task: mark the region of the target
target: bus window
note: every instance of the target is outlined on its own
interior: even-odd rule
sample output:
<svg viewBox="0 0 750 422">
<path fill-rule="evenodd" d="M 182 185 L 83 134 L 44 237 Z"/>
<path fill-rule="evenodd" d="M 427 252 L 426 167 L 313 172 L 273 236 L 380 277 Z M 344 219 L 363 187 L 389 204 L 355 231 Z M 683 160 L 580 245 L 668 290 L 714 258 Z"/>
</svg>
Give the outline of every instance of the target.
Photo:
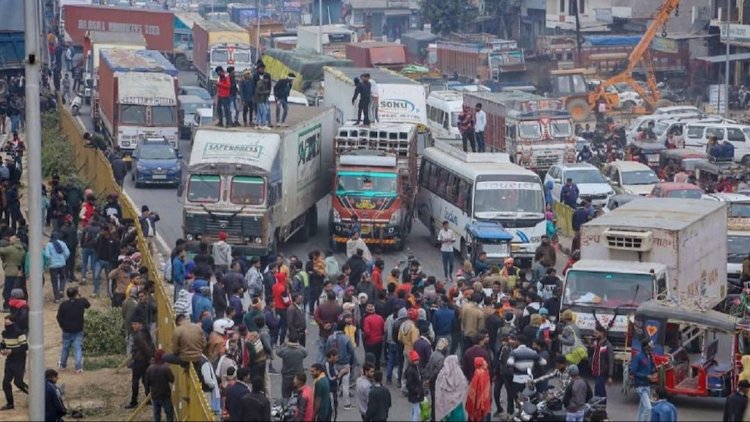
<svg viewBox="0 0 750 422">
<path fill-rule="evenodd" d="M 442 168 L 438 168 L 437 172 L 436 183 L 436 193 L 442 197 L 446 197 L 446 190 L 448 182 L 448 175 L 449 175 L 448 171 Z"/>
</svg>

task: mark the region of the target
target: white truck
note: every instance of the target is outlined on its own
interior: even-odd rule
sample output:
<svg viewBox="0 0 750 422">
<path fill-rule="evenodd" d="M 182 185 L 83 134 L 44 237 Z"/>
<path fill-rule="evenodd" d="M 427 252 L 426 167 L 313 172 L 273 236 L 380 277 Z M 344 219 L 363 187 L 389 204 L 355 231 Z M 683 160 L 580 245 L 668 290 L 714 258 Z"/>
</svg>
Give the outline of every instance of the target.
<svg viewBox="0 0 750 422">
<path fill-rule="evenodd" d="M 741 281 L 742 263 L 745 258 L 750 254 L 750 196 L 734 193 L 713 193 L 704 195 L 702 199 L 724 202 L 728 204 L 727 261 L 727 275 L 730 286 L 734 291 L 740 290 L 743 286 Z"/>
<path fill-rule="evenodd" d="M 351 104 L 355 89 L 354 78 L 369 72 L 372 81 L 376 82 L 379 97 L 378 108 L 378 117 L 380 122 L 403 123 L 411 123 L 419 125 L 423 128 L 427 127 L 426 102 L 426 91 L 425 86 L 411 79 L 389 70 L 378 68 L 334 67 L 324 67 L 324 91 L 323 106 L 335 108 L 336 123 L 340 126 L 349 121 L 356 120 L 358 107 L 357 103 Z M 370 120 L 374 123 L 373 104 L 371 104 Z"/>
<path fill-rule="evenodd" d="M 181 191 L 184 195 L 183 216 L 183 233 L 191 250 L 195 249 L 200 241 L 216 242 L 220 232 L 225 232 L 232 247 L 250 256 L 274 256 L 278 246 L 296 235 L 303 242 L 316 233 L 318 226 L 317 202 L 330 192 L 334 156 L 332 148 L 335 134 L 333 110 L 290 105 L 288 126 L 269 130 L 255 130 L 244 128 L 198 128 L 195 134 L 189 163 Z"/>
<path fill-rule="evenodd" d="M 653 298 L 663 298 L 677 304 L 687 311 L 713 308 L 725 299 L 727 292 L 726 268 L 727 256 L 727 209 L 724 203 L 701 200 L 661 198 L 636 199 L 583 225 L 581 229 L 581 258 L 566 274 L 561 304 L 561 313 L 568 309 L 574 311 L 575 321 L 584 336 L 591 335 L 596 325 L 595 317 L 606 327 L 614 317 L 609 333 L 618 362 L 629 359 L 625 348 L 628 332 L 628 320 L 640 303 Z"/>
</svg>

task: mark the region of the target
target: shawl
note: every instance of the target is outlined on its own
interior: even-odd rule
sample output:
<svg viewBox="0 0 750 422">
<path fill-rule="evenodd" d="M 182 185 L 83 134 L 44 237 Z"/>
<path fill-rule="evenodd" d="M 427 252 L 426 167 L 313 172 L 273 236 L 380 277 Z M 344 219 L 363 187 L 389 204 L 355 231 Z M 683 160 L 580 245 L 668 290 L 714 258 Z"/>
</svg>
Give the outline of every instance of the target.
<svg viewBox="0 0 750 422">
<path fill-rule="evenodd" d="M 467 381 L 459 365 L 458 359 L 456 355 L 451 355 L 445 358 L 444 364 L 437 377 L 435 389 L 435 419 L 440 421 L 450 413 L 458 406 L 464 402 L 467 388 Z"/>
<path fill-rule="evenodd" d="M 475 370 L 469 388 L 466 407 L 469 417 L 469 421 L 483 421 L 487 415 L 491 410 L 491 403 L 490 380 L 486 360 L 480 357 L 474 358 Z"/>
</svg>

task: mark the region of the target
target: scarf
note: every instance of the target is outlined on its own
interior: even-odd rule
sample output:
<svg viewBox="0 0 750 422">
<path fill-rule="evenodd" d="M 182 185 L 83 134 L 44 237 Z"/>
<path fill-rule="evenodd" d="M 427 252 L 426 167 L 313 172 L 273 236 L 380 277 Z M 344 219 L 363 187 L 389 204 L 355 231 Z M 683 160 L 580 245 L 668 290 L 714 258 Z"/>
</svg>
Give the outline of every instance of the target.
<svg viewBox="0 0 750 422">
<path fill-rule="evenodd" d="M 437 377 L 435 389 L 435 420 L 441 420 L 454 410 L 455 408 L 463 403 L 466 395 L 467 385 L 467 381 L 459 365 L 458 359 L 456 355 L 449 355 L 445 360 L 442 368 Z"/>
<path fill-rule="evenodd" d="M 491 410 L 490 379 L 485 358 L 478 357 L 474 359 L 475 367 L 475 371 L 469 388 L 467 402 L 466 406 L 469 417 L 469 421 L 483 421 Z"/>
</svg>

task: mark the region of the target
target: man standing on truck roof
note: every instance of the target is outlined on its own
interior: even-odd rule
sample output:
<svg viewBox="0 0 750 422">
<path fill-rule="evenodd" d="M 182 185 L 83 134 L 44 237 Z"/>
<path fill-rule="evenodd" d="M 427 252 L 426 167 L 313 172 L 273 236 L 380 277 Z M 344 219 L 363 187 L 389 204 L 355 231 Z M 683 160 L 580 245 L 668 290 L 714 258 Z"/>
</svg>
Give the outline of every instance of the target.
<svg viewBox="0 0 750 422">
<path fill-rule="evenodd" d="M 239 115 L 239 110 L 237 106 L 238 87 L 236 78 L 235 69 L 232 65 L 227 68 L 227 72 L 230 82 L 230 109 L 232 113 L 229 120 L 228 125 L 231 124 L 234 126 L 240 126 L 238 121 Z"/>
<path fill-rule="evenodd" d="M 355 84 L 355 89 L 352 101 L 353 106 L 359 96 L 359 100 L 356 125 L 360 125 L 360 116 L 364 113 L 363 122 L 365 126 L 370 126 L 369 111 L 369 106 L 371 99 L 371 86 L 369 82 L 369 73 L 361 74 L 361 79 L 355 78 L 354 82 Z"/>
<path fill-rule="evenodd" d="M 218 120 L 218 126 L 223 127 L 229 126 L 231 125 L 230 102 L 230 87 L 231 83 L 230 79 L 225 72 L 222 66 L 217 66 L 214 71 L 218 74 L 217 91 L 217 106 L 219 122 Z M 226 126 L 224 123 L 224 118 L 226 118 Z"/>
<path fill-rule="evenodd" d="M 255 87 L 250 70 L 245 70 L 243 73 L 243 78 L 240 84 L 240 91 L 243 108 L 242 115 L 243 113 L 243 122 L 244 126 L 248 126 L 248 122 L 253 123 L 253 115 L 254 107 L 253 100 L 255 89 Z"/>
<path fill-rule="evenodd" d="M 276 82 L 273 89 L 273 93 L 275 98 L 276 108 L 276 116 L 275 120 L 277 126 L 286 124 L 286 120 L 288 111 L 288 99 L 292 86 L 292 82 L 295 77 L 295 74 L 290 72 L 287 76 Z M 281 113 L 283 108 L 283 114 Z"/>
<path fill-rule="evenodd" d="M 485 152 L 485 148 L 484 133 L 487 121 L 487 117 L 485 113 L 482 108 L 482 103 L 477 103 L 475 108 L 476 112 L 475 134 L 476 140 L 477 152 Z"/>
<path fill-rule="evenodd" d="M 374 80 L 370 78 L 369 81 L 370 85 L 371 97 L 371 114 L 375 122 L 379 122 L 379 116 L 378 118 L 379 108 L 379 90 L 378 86 Z"/>
<path fill-rule="evenodd" d="M 467 146 L 467 140 L 470 145 L 472 152 L 476 152 L 475 137 L 475 122 L 473 114 L 470 107 L 467 105 L 463 105 L 463 112 L 459 115 L 458 122 L 458 128 L 461 134 L 463 151 L 468 153 Z"/>
</svg>

